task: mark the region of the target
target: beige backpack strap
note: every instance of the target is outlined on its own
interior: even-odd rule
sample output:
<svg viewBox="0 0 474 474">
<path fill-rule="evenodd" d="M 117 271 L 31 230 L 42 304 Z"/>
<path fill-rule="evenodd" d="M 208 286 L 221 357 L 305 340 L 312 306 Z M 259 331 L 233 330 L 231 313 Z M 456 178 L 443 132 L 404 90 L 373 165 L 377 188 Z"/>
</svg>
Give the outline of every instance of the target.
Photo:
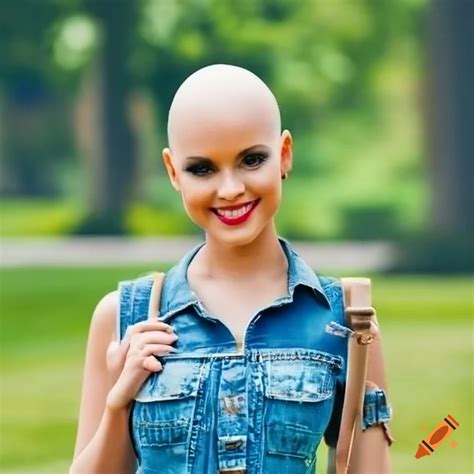
<svg viewBox="0 0 474 474">
<path fill-rule="evenodd" d="M 160 272 L 153 272 L 153 281 L 149 300 L 148 311 L 148 320 L 155 319 L 159 317 L 159 309 L 162 286 L 162 284 L 166 273 Z"/>
<path fill-rule="evenodd" d="M 374 339 L 374 335 L 370 332 L 371 320 L 375 315 L 375 311 L 371 304 L 371 282 L 369 278 L 341 278 L 345 313 L 346 325 L 355 332 L 348 340 L 348 351 L 346 385 L 342 415 L 336 451 L 336 474 L 346 474 L 349 466 L 353 441 L 354 441 L 355 431 L 359 425 L 362 414 L 367 375 L 368 353 L 369 346 Z"/>
</svg>

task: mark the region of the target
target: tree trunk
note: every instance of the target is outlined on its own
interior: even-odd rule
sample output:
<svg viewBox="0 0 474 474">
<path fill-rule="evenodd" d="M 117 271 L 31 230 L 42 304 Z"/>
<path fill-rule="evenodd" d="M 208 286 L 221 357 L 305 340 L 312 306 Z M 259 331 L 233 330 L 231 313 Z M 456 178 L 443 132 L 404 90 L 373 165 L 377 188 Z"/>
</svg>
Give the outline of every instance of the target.
<svg viewBox="0 0 474 474">
<path fill-rule="evenodd" d="M 474 228 L 474 223 L 472 178 L 474 174 L 474 88 L 474 0 L 432 0 L 428 2 L 427 31 L 427 53 L 428 67 L 425 79 L 424 106 L 426 133 L 426 153 L 431 183 L 431 197 L 429 221 L 422 235 L 401 245 L 399 260 L 392 270 L 406 272 L 461 273 L 472 272 L 474 268 L 474 254 L 471 241 Z"/>
<path fill-rule="evenodd" d="M 429 39 L 428 56 L 427 120 L 428 155 L 432 181 L 431 221 L 433 232 L 443 238 L 467 238 L 474 231 L 473 192 L 472 183 L 474 172 L 474 0 L 433 0 L 429 3 L 428 30 Z"/>
<path fill-rule="evenodd" d="M 89 10 L 100 22 L 102 29 L 102 47 L 96 72 L 92 76 L 88 87 L 97 88 L 91 95 L 96 97 L 96 102 L 92 104 L 97 126 L 90 132 L 96 135 L 94 153 L 88 157 L 92 182 L 89 188 L 88 214 L 78 229 L 76 233 L 109 234 L 120 234 L 125 232 L 125 216 L 127 204 L 134 198 L 137 186 L 137 167 L 134 138 L 127 109 L 127 104 L 132 84 L 128 64 L 135 16 L 133 2 L 116 2 L 103 0 L 90 3 Z"/>
</svg>

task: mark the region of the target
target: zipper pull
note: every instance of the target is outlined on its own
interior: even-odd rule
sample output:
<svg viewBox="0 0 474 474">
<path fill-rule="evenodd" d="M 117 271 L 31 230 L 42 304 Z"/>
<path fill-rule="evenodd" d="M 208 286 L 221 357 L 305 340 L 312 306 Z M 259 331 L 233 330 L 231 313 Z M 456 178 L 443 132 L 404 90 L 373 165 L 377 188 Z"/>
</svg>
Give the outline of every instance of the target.
<svg viewBox="0 0 474 474">
<path fill-rule="evenodd" d="M 355 332 L 351 329 L 338 323 L 334 321 L 332 321 L 328 324 L 326 324 L 325 331 L 325 332 L 336 336 L 343 337 L 351 337 Z"/>
</svg>

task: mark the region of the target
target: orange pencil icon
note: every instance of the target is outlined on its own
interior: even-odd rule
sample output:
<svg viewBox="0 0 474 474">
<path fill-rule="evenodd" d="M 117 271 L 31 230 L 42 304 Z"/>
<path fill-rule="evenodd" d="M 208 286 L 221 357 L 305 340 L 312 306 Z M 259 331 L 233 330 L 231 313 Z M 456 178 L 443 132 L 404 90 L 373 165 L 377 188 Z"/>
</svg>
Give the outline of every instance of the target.
<svg viewBox="0 0 474 474">
<path fill-rule="evenodd" d="M 422 440 L 414 457 L 418 459 L 426 455 L 430 455 L 460 424 L 451 416 L 449 415 L 442 420 L 442 421 L 429 435 Z"/>
</svg>

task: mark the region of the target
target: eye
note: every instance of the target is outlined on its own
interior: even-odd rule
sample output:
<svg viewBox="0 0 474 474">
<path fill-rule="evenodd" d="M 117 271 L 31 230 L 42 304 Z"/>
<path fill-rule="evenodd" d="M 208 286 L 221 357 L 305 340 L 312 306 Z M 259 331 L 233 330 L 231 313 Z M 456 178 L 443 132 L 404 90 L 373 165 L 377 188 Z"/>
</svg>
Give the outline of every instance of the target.
<svg viewBox="0 0 474 474">
<path fill-rule="evenodd" d="M 213 172 L 213 168 L 204 163 L 195 163 L 185 168 L 185 171 L 190 173 L 196 176 L 203 177 L 209 175 Z M 245 165 L 251 168 L 256 168 L 268 158 L 268 154 L 262 153 L 254 153 L 246 156 L 242 161 Z"/>
<path fill-rule="evenodd" d="M 245 163 L 249 166 L 253 168 L 258 166 L 268 158 L 268 154 L 259 153 L 255 153 L 257 154 L 251 154 L 246 156 L 244 160 Z"/>
<path fill-rule="evenodd" d="M 198 176 L 204 176 L 210 173 L 208 171 L 212 171 L 210 167 L 204 164 L 195 164 L 186 168 L 186 171 Z"/>
</svg>

